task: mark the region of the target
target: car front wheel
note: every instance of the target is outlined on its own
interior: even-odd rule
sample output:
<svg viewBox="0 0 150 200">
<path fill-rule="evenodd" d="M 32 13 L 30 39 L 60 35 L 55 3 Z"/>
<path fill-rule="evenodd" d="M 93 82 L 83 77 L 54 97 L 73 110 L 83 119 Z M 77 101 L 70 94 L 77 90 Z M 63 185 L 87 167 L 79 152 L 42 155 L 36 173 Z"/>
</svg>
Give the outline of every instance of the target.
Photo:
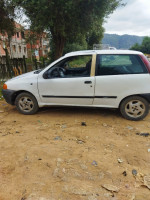
<svg viewBox="0 0 150 200">
<path fill-rule="evenodd" d="M 133 96 L 129 97 L 122 101 L 121 105 L 120 106 L 120 111 L 123 117 L 129 120 L 137 121 L 142 119 L 146 117 L 149 112 L 149 105 L 147 101 L 143 98 L 139 96 Z"/>
<path fill-rule="evenodd" d="M 23 114 L 28 115 L 35 114 L 37 112 L 39 107 L 38 106 L 37 100 L 36 99 L 32 94 L 24 92 L 24 93 L 19 94 L 16 98 L 15 103 L 16 106 L 18 111 Z"/>
</svg>

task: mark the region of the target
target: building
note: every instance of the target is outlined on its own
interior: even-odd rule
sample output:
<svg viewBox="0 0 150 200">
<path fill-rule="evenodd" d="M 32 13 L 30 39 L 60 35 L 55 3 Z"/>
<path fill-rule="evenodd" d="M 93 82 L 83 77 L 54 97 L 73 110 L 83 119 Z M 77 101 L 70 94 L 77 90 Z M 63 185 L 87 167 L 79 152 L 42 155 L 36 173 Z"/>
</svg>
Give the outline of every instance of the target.
<svg viewBox="0 0 150 200">
<path fill-rule="evenodd" d="M 24 30 L 22 26 L 20 24 L 16 23 L 15 24 L 15 33 L 10 39 L 7 34 L 8 33 L 2 34 L 0 32 L 0 57 L 6 56 L 6 54 L 4 50 L 6 47 L 8 50 L 8 51 L 10 58 L 23 58 L 24 55 L 26 59 L 27 57 L 27 50 L 24 34 Z"/>
<path fill-rule="evenodd" d="M 2 60 L 2 58 L 6 56 L 6 54 L 4 49 L 7 48 L 10 58 L 14 59 L 15 58 L 23 58 L 24 55 L 25 57 L 26 58 L 31 57 L 35 57 L 39 60 L 40 57 L 46 57 L 48 53 L 50 50 L 49 43 L 49 39 L 47 36 L 48 34 L 44 32 L 40 34 L 31 32 L 30 30 L 25 30 L 24 27 L 19 24 L 15 22 L 15 33 L 10 39 L 7 34 L 8 33 L 2 34 L 0 32 L 0 60 Z"/>
<path fill-rule="evenodd" d="M 26 30 L 25 32 L 25 36 L 27 40 L 27 53 L 29 58 L 34 57 L 38 60 L 41 58 L 39 57 L 47 57 L 47 56 L 50 51 L 50 47 L 49 43 L 50 41 L 48 37 L 48 34 L 46 32 L 42 32 L 41 34 L 36 33 L 29 30 Z"/>
</svg>

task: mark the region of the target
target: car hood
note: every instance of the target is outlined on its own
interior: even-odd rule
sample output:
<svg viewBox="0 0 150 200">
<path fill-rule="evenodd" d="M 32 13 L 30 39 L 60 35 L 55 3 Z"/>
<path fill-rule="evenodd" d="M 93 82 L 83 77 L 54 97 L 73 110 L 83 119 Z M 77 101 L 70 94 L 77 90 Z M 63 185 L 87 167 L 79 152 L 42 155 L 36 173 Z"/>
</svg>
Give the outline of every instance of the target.
<svg viewBox="0 0 150 200">
<path fill-rule="evenodd" d="M 30 72 L 20 75 L 9 80 L 7 82 L 14 80 L 16 80 L 22 78 L 30 77 L 34 77 L 38 75 L 39 74 L 35 73 L 37 71 L 34 71 Z"/>
</svg>

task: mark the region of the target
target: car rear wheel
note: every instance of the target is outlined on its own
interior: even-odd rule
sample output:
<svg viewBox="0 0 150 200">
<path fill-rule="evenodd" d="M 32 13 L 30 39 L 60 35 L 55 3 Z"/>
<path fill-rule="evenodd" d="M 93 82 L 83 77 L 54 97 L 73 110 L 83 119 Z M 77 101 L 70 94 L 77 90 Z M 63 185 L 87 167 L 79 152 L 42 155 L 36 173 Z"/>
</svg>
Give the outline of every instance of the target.
<svg viewBox="0 0 150 200">
<path fill-rule="evenodd" d="M 149 112 L 149 105 L 147 101 L 143 98 L 139 96 L 132 96 L 127 98 L 121 103 L 120 107 L 120 111 L 123 117 L 129 120 L 137 121 L 142 119 L 146 117 Z"/>
<path fill-rule="evenodd" d="M 28 115 L 35 114 L 38 110 L 39 109 L 38 104 L 36 98 L 32 95 L 28 93 L 25 92 L 20 94 L 16 97 L 15 104 L 16 106 L 18 111 L 23 114 Z"/>
</svg>

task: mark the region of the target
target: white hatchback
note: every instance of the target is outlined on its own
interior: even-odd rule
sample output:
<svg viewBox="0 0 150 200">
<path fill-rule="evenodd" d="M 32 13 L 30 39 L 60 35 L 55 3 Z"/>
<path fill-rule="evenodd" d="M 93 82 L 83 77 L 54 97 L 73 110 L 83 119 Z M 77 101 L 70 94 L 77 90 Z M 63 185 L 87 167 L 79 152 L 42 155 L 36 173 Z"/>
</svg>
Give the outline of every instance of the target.
<svg viewBox="0 0 150 200">
<path fill-rule="evenodd" d="M 141 52 L 126 50 L 91 50 L 89 51 L 82 51 L 69 53 L 54 62 L 42 70 L 33 71 L 19 76 L 7 81 L 4 85 L 2 92 L 5 99 L 10 104 L 15 105 L 19 111 L 24 114 L 33 114 L 37 112 L 39 107 L 56 105 L 71 106 L 101 107 L 110 108 L 119 108 L 124 118 L 132 120 L 139 120 L 144 118 L 149 112 L 150 92 L 150 64 L 146 57 Z"/>
</svg>

